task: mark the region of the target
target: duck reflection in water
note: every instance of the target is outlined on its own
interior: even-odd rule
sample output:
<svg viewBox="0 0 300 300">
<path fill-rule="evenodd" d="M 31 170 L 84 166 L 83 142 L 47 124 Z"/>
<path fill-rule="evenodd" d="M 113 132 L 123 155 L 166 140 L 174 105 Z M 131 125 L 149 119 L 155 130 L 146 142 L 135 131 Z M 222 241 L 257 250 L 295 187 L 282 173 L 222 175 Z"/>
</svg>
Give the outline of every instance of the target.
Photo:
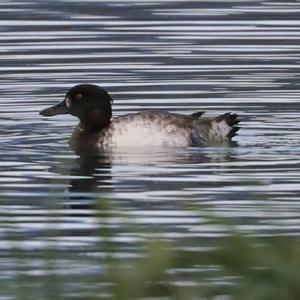
<svg viewBox="0 0 300 300">
<path fill-rule="evenodd" d="M 92 208 L 96 198 L 104 197 L 103 196 L 110 191 L 111 185 L 111 160 L 103 152 L 102 156 L 99 152 L 97 155 L 89 154 L 89 155 L 85 153 L 75 158 L 72 164 L 70 171 L 71 176 L 69 190 L 69 202 L 67 205 L 68 208 L 77 209 L 88 209 Z"/>
<path fill-rule="evenodd" d="M 198 166 L 203 176 L 203 169 L 202 165 L 217 162 L 235 160 L 234 148 L 220 149 L 209 149 L 186 148 L 184 149 L 153 149 L 151 153 L 148 149 L 140 149 L 134 153 L 122 152 L 105 152 L 94 154 L 81 153 L 73 162 L 70 171 L 69 202 L 67 207 L 74 209 L 93 209 L 96 199 L 119 198 L 122 193 L 127 198 L 130 193 L 145 192 L 149 191 L 153 192 L 168 189 L 173 190 L 185 188 L 186 183 L 182 182 L 176 183 L 172 181 L 161 182 L 159 178 L 163 177 L 170 178 L 178 175 L 178 171 L 182 169 L 191 169 L 194 176 Z M 201 182 L 194 181 L 193 185 L 201 185 Z M 151 178 L 151 180 L 144 180 L 144 178 Z M 208 168 L 207 173 L 212 173 Z M 158 180 L 154 180 L 157 176 Z"/>
</svg>

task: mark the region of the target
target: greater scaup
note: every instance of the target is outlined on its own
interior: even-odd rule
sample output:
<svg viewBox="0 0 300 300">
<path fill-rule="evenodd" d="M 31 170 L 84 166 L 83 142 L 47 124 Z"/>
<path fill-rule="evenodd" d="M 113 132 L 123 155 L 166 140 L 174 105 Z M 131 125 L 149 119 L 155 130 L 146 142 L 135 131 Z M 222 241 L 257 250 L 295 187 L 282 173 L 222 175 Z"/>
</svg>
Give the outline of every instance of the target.
<svg viewBox="0 0 300 300">
<path fill-rule="evenodd" d="M 108 147 L 136 147 L 143 146 L 147 147 L 156 146 L 176 147 L 221 145 L 229 143 L 238 130 L 237 125 L 239 121 L 237 114 L 226 113 L 212 118 L 202 117 L 203 112 L 198 112 L 191 115 L 186 115 L 152 110 L 128 114 L 111 119 L 112 113 L 111 105 L 112 99 L 106 91 L 97 85 L 87 84 L 81 84 L 73 87 L 67 92 L 65 99 L 61 103 L 43 110 L 39 113 L 44 116 L 51 116 L 59 114 L 70 114 L 79 118 L 80 122 L 73 133 L 70 142 L 73 147 L 77 149 L 82 149 L 91 147 L 100 149 Z"/>
</svg>

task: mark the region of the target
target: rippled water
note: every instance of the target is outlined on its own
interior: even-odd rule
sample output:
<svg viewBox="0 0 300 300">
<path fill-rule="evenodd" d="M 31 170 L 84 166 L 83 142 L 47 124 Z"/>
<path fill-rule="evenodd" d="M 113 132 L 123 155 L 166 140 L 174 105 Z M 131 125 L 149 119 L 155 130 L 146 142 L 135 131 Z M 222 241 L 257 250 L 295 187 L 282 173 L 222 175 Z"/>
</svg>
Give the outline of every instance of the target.
<svg viewBox="0 0 300 300">
<path fill-rule="evenodd" d="M 300 5 L 297 1 L 162 1 L 79 1 L 75 0 L 45 1 L 1 1 L 0 6 L 0 87 L 1 91 L 0 106 L 0 197 L 1 201 L 0 258 L 1 280 L 4 285 L 11 285 L 19 270 L 11 249 L 21 249 L 27 259 L 22 266 L 24 273 L 35 278 L 45 275 L 45 267 L 37 254 L 50 246 L 45 234 L 51 229 L 56 233 L 52 240 L 59 252 L 58 265 L 52 272 L 72 276 L 72 283 L 101 271 L 101 265 L 95 264 L 94 257 L 106 255 L 97 251 L 97 229 L 104 226 L 111 229 L 117 248 L 116 256 L 120 259 L 134 257 L 139 253 L 138 242 L 160 235 L 167 239 L 178 242 L 179 247 L 201 249 L 224 235 L 225 229 L 208 224 L 207 213 L 235 220 L 240 230 L 256 235 L 279 234 L 298 235 L 300 219 L 300 156 L 299 113 Z M 94 83 L 105 87 L 114 98 L 114 116 L 146 109 L 160 109 L 183 113 L 205 109 L 210 116 L 230 111 L 240 114 L 242 121 L 236 148 L 175 149 L 171 151 L 149 149 L 145 152 L 102 153 L 99 157 L 78 157 L 69 149 L 68 139 L 77 121 L 69 115 L 49 119 L 39 116 L 38 111 L 62 99 L 68 88 L 77 83 Z M 96 218 L 97 210 L 94 205 L 98 198 L 106 198 L 115 216 L 107 223 L 99 224 Z M 84 294 L 87 286 L 73 286 L 66 282 L 66 296 L 73 296 L 70 291 Z M 135 224 L 135 230 L 129 232 L 125 229 L 128 224 Z"/>
</svg>

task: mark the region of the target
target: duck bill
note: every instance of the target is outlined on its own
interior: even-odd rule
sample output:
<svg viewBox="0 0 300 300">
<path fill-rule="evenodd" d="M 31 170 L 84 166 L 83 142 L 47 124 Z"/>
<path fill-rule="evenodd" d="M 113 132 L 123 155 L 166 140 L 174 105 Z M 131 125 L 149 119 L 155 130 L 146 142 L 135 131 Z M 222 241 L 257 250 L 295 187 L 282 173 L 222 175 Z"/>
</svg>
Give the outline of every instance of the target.
<svg viewBox="0 0 300 300">
<path fill-rule="evenodd" d="M 52 116 L 61 114 L 65 114 L 69 113 L 69 109 L 66 105 L 64 100 L 63 102 L 62 102 L 58 104 L 45 109 L 41 111 L 40 110 L 40 115 L 45 116 Z"/>
</svg>

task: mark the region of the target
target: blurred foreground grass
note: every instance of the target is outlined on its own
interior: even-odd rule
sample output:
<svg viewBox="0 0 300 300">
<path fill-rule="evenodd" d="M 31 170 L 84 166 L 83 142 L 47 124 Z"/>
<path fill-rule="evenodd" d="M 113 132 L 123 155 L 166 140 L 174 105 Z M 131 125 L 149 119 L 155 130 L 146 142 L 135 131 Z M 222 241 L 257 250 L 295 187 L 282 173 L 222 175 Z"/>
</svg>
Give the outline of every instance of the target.
<svg viewBox="0 0 300 300">
<path fill-rule="evenodd" d="M 217 239 L 213 247 L 200 249 L 178 246 L 178 240 L 155 238 L 137 245 L 139 255 L 129 259 L 116 257 L 120 251 L 112 241 L 114 233 L 105 225 L 113 216 L 109 207 L 103 202 L 97 207 L 98 235 L 99 240 L 92 264 L 101 267 L 103 271 L 90 276 L 66 275 L 60 264 L 62 260 L 60 252 L 56 246 L 55 240 L 60 233 L 50 229 L 45 233 L 45 237 L 49 244 L 46 250 L 27 254 L 20 246 L 12 247 L 9 256 L 15 265 L 15 280 L 6 281 L 2 278 L 0 282 L 0 299 L 111 299 L 116 300 L 149 299 L 214 299 L 218 300 L 229 299 L 257 300 L 264 299 L 277 300 L 300 299 L 300 245 L 298 239 L 294 237 L 278 236 L 274 237 L 255 237 L 237 232 L 234 227 L 219 219 L 211 219 L 212 223 L 226 227 L 228 235 Z M 28 265 L 33 261 L 44 268 L 44 272 L 36 274 L 28 271 Z M 12 244 L 20 242 L 23 237 L 17 234 L 9 237 Z M 125 230 L 135 232 L 134 226 Z M 193 243 L 199 246 L 200 241 L 194 240 Z M 82 292 L 72 292 L 79 287 Z M 98 257 L 97 253 L 105 254 Z"/>
<path fill-rule="evenodd" d="M 189 251 L 174 251 L 172 245 L 159 241 L 147 245 L 144 258 L 136 262 L 129 267 L 119 264 L 110 266 L 110 281 L 114 283 L 111 287 L 112 299 L 137 299 L 162 296 L 172 299 L 270 299 L 300 299 L 300 244 L 287 238 L 282 237 L 270 238 L 253 238 L 240 235 L 233 232 L 219 243 L 214 250 L 197 252 Z M 170 270 L 181 270 L 188 269 L 192 271 L 196 269 L 204 270 L 196 275 L 191 273 L 188 278 L 192 285 L 177 285 Z"/>
</svg>

